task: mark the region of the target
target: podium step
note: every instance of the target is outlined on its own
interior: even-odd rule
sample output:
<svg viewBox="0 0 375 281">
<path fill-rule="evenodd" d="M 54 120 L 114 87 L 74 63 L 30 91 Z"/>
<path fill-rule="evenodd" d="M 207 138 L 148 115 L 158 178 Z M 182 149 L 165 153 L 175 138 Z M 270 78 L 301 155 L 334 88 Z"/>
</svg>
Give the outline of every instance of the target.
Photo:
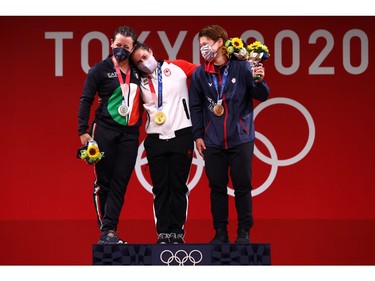
<svg viewBox="0 0 375 281">
<path fill-rule="evenodd" d="M 93 252 L 93 265 L 168 265 L 172 266 L 201 265 L 271 265 L 270 244 L 205 244 L 130 244 L 104 245 L 94 244 L 92 248 Z"/>
</svg>

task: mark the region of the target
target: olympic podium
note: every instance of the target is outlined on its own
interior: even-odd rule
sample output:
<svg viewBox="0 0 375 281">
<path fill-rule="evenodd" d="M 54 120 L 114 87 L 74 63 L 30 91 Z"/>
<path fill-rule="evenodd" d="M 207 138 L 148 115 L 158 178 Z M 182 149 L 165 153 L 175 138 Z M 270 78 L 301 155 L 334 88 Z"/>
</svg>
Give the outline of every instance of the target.
<svg viewBox="0 0 375 281">
<path fill-rule="evenodd" d="M 92 248 L 93 252 L 93 265 L 155 265 L 159 266 L 164 265 L 174 266 L 199 265 L 271 265 L 270 244 L 129 244 L 105 245 L 94 244 Z"/>
</svg>

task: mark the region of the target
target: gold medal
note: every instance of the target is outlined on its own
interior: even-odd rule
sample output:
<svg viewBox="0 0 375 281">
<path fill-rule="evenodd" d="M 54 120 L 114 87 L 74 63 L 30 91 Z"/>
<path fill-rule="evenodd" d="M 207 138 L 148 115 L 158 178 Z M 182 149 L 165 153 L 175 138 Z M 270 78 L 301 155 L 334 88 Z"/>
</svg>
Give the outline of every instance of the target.
<svg viewBox="0 0 375 281">
<path fill-rule="evenodd" d="M 164 113 L 160 111 L 158 111 L 154 116 L 154 120 L 156 123 L 156 124 L 160 125 L 164 123 L 166 119 L 166 117 Z"/>
<path fill-rule="evenodd" d="M 217 116 L 222 116 L 224 112 L 224 107 L 220 104 L 216 104 L 213 109 L 214 114 Z"/>
<path fill-rule="evenodd" d="M 122 105 L 118 107 L 118 111 L 119 115 L 123 116 L 127 116 L 128 115 L 130 110 L 129 109 L 126 105 L 122 104 L 124 105 Z"/>
</svg>

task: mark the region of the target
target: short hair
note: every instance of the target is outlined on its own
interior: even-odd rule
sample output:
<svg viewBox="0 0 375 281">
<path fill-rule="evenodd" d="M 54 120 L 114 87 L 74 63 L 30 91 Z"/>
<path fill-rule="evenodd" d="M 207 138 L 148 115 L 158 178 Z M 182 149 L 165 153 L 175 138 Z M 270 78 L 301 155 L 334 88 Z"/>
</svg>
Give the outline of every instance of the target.
<svg viewBox="0 0 375 281">
<path fill-rule="evenodd" d="M 126 37 L 131 37 L 134 45 L 137 40 L 137 35 L 135 31 L 135 30 L 128 26 L 120 26 L 114 31 L 112 40 L 114 41 L 118 33 Z"/>
<path fill-rule="evenodd" d="M 222 27 L 218 25 L 208 25 L 201 29 L 201 30 L 198 34 L 198 38 L 205 36 L 208 37 L 213 40 L 216 41 L 220 38 L 222 38 L 224 42 L 225 43 L 228 39 L 228 34 L 226 30 Z"/>
</svg>

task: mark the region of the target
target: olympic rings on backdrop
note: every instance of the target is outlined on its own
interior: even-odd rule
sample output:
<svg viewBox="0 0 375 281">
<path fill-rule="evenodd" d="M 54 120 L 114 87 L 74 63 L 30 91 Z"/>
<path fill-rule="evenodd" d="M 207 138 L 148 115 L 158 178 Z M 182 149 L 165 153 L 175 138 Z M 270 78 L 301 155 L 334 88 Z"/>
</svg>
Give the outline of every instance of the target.
<svg viewBox="0 0 375 281">
<path fill-rule="evenodd" d="M 258 140 L 262 141 L 269 151 L 272 158 L 270 158 L 261 153 L 254 144 L 254 155 L 262 161 L 267 164 L 271 165 L 271 170 L 270 175 L 262 185 L 256 189 L 252 190 L 252 196 L 258 195 L 266 190 L 272 183 L 275 178 L 278 166 L 286 166 L 294 164 L 298 162 L 304 158 L 310 150 L 314 142 L 315 136 L 315 126 L 312 117 L 308 111 L 303 105 L 292 99 L 279 97 L 280 98 L 273 98 L 259 104 L 254 110 L 254 122 L 257 115 L 264 109 L 269 106 L 277 104 L 284 104 L 289 105 L 295 108 L 300 111 L 307 121 L 309 132 L 307 143 L 300 153 L 288 159 L 280 160 L 278 158 L 275 149 L 269 140 L 263 135 L 258 132 L 255 132 L 255 135 Z"/>
<path fill-rule="evenodd" d="M 255 137 L 264 144 L 268 151 L 271 157 L 268 157 L 260 152 L 254 144 L 254 155 L 263 162 L 271 166 L 271 170 L 269 175 L 265 182 L 260 186 L 252 190 L 252 196 L 258 195 L 267 190 L 274 180 L 276 176 L 279 167 L 292 165 L 303 159 L 309 152 L 313 145 L 315 137 L 315 127 L 313 119 L 309 112 L 303 105 L 292 99 L 280 97 L 276 98 L 271 98 L 255 107 L 254 112 L 254 121 L 260 112 L 264 109 L 272 105 L 281 104 L 289 105 L 300 111 L 305 118 L 307 122 L 309 133 L 306 145 L 304 147 L 298 154 L 288 159 L 278 159 L 277 153 L 272 143 L 262 134 L 256 131 L 255 132 Z M 148 163 L 146 157 L 141 158 L 144 151 L 144 142 L 142 142 L 138 149 L 138 155 L 135 170 L 138 179 L 145 189 L 152 193 L 152 187 L 145 178 L 141 169 L 142 166 Z M 196 186 L 200 179 L 203 172 L 204 162 L 203 158 L 199 154 L 195 147 L 194 150 L 195 158 L 194 156 L 192 164 L 197 166 L 195 174 L 188 184 L 188 187 L 190 191 Z M 227 189 L 229 195 L 234 196 L 234 190 L 228 187 Z"/>
<path fill-rule="evenodd" d="M 312 117 L 306 108 L 301 104 L 291 99 L 287 98 L 272 98 L 258 105 L 254 110 L 254 122 L 256 117 L 260 112 L 262 110 L 271 105 L 278 104 L 285 104 L 294 107 L 302 113 L 306 120 L 308 125 L 309 133 L 307 142 L 304 148 L 295 156 L 288 159 L 283 160 L 273 159 L 266 156 L 259 151 L 255 145 L 254 150 L 254 154 L 262 161 L 270 165 L 286 166 L 291 165 L 296 163 L 305 157 L 310 150 L 313 144 L 315 137 L 315 126 Z"/>
</svg>

